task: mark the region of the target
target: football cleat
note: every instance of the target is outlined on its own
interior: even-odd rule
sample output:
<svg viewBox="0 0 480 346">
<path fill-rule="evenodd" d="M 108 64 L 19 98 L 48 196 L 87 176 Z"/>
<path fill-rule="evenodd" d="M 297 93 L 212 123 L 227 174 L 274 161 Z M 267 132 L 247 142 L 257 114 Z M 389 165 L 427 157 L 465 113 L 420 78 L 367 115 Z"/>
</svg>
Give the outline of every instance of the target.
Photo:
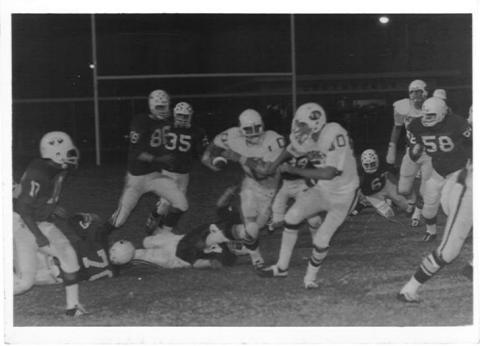
<svg viewBox="0 0 480 346">
<path fill-rule="evenodd" d="M 417 294 L 416 293 L 402 292 L 398 292 L 396 298 L 397 296 L 397 300 L 398 300 L 405 303 L 420 303 L 420 300 Z"/>
<path fill-rule="evenodd" d="M 271 266 L 260 268 L 258 268 L 256 272 L 260 277 L 269 278 L 277 277 L 280 278 L 286 278 L 288 275 L 288 269 L 282 270 L 284 269 L 280 269 L 277 265 L 271 265 Z"/>
<path fill-rule="evenodd" d="M 67 309 L 65 313 L 67 316 L 74 317 L 78 317 L 87 314 L 87 312 L 84 307 L 80 304 L 76 305 L 75 306 L 75 307 L 71 309 Z"/>
<path fill-rule="evenodd" d="M 432 242 L 437 238 L 437 234 L 434 234 L 427 232 L 426 231 L 423 239 L 424 242 Z"/>
<path fill-rule="evenodd" d="M 315 289 L 319 287 L 319 284 L 317 282 L 304 279 L 304 285 L 305 289 Z"/>
</svg>

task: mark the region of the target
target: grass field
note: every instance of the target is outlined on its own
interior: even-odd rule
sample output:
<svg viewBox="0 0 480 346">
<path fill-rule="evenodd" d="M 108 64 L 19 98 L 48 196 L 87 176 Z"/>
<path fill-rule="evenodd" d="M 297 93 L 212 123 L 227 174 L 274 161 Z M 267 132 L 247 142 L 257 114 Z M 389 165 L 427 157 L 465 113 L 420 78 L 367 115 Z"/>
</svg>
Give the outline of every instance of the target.
<svg viewBox="0 0 480 346">
<path fill-rule="evenodd" d="M 64 317 L 64 291 L 62 286 L 36 287 L 25 294 L 14 298 L 14 326 L 451 326 L 473 324 L 473 284 L 461 274 L 461 269 L 472 256 L 472 244 L 469 240 L 459 258 L 429 282 L 421 293 L 423 301 L 419 304 L 403 304 L 395 299 L 395 295 L 417 267 L 422 257 L 439 243 L 427 244 L 421 241 L 424 228 L 412 229 L 406 226 L 408 219 L 404 216 L 397 217 L 398 223 L 388 222 L 369 209 L 354 217 L 349 217 L 334 237 L 329 254 L 319 273 L 320 287 L 316 290 L 303 290 L 302 281 L 311 248 L 310 234 L 306 231 L 301 233 L 292 260 L 288 277 L 284 279 L 267 279 L 256 276 L 247 257 L 240 257 L 235 267 L 203 270 L 184 269 L 170 270 L 147 268 L 130 269 L 117 278 L 81 283 L 81 300 L 91 314 L 75 319 Z M 124 172 L 122 167 L 81 168 L 65 186 L 62 204 L 70 211 L 90 211 L 107 218 L 114 210 L 121 191 Z M 190 210 L 181 221 L 178 232 L 182 233 L 190 228 L 214 218 L 214 203 L 225 187 L 239 178 L 239 172 L 232 168 L 215 174 L 202 167 L 196 167 L 189 188 Z M 139 245 L 143 234 L 144 221 L 154 200 L 152 195 L 141 200 L 128 222 L 116 236 L 126 238 Z M 261 234 L 261 248 L 267 263 L 275 261 L 279 249 L 281 233 Z"/>
</svg>

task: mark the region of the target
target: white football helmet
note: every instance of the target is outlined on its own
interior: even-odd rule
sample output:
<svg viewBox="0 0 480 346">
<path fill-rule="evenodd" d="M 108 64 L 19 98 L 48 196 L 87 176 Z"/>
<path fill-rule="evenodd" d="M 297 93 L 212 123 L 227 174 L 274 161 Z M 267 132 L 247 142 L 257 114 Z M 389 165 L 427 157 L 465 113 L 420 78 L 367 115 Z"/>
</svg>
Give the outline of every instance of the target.
<svg viewBox="0 0 480 346">
<path fill-rule="evenodd" d="M 178 127 L 181 127 L 190 128 L 193 114 L 193 109 L 191 105 L 189 103 L 185 102 L 180 102 L 175 105 L 173 113 L 174 121 L 174 125 Z"/>
<path fill-rule="evenodd" d="M 293 137 L 297 143 L 301 145 L 315 134 L 320 133 L 327 121 L 326 114 L 324 110 L 320 105 L 316 103 L 310 102 L 302 105 L 298 108 L 293 119 L 292 126 L 292 133 Z"/>
<path fill-rule="evenodd" d="M 433 97 L 436 97 L 441 99 L 445 101 L 447 101 L 447 94 L 445 90 L 443 89 L 436 89 L 433 93 Z"/>
<path fill-rule="evenodd" d="M 134 257 L 135 252 L 135 248 L 131 242 L 126 240 L 119 240 L 114 243 L 111 247 L 109 251 L 109 258 L 111 263 L 116 265 L 120 265 L 125 264 L 131 261 Z"/>
<path fill-rule="evenodd" d="M 79 159 L 79 152 L 69 135 L 64 132 L 58 131 L 53 131 L 45 134 L 42 138 L 40 142 L 40 153 L 42 158 L 50 159 L 56 163 L 61 165 L 65 170 L 69 165 L 77 168 Z"/>
<path fill-rule="evenodd" d="M 421 121 L 423 125 L 427 127 L 431 127 L 437 124 L 442 121 L 445 117 L 447 113 L 447 106 L 445 102 L 441 99 L 436 97 L 431 97 L 424 102 L 422 108 L 422 117 Z"/>
<path fill-rule="evenodd" d="M 413 80 L 409 85 L 408 92 L 409 90 L 409 98 L 413 101 L 424 101 L 427 97 L 428 96 L 427 85 L 424 81 L 420 80 Z"/>
<path fill-rule="evenodd" d="M 379 158 L 375 150 L 371 149 L 367 149 L 362 152 L 361 157 L 361 163 L 363 168 L 366 173 L 372 173 L 376 172 L 379 166 Z"/>
<path fill-rule="evenodd" d="M 158 89 L 160 90 L 155 90 L 150 93 L 149 98 L 149 105 L 150 113 L 157 119 L 162 120 L 167 118 L 170 114 L 170 97 L 166 91 Z"/>
<path fill-rule="evenodd" d="M 239 126 L 243 135 L 244 135 L 249 143 L 253 144 L 257 144 L 260 140 L 260 136 L 264 133 L 264 124 L 261 116 L 256 110 L 252 109 L 245 109 L 239 116 Z"/>
</svg>

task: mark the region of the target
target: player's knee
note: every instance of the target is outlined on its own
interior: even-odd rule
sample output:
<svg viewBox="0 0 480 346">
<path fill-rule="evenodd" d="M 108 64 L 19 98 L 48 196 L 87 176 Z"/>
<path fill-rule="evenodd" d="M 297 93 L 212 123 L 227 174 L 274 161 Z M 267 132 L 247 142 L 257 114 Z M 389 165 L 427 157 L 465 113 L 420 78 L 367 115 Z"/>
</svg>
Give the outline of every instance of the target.
<svg viewBox="0 0 480 346">
<path fill-rule="evenodd" d="M 322 217 L 318 215 L 315 216 L 310 218 L 307 221 L 310 229 L 317 229 L 321 226 L 322 222 Z"/>
<path fill-rule="evenodd" d="M 63 271 L 70 272 L 78 271 L 80 267 L 79 266 L 77 255 L 75 251 L 71 245 L 67 244 L 66 246 L 57 251 L 57 257 L 59 261 L 59 266 Z"/>
<path fill-rule="evenodd" d="M 304 219 L 304 216 L 302 211 L 296 208 L 290 208 L 286 214 L 284 220 L 285 218 L 285 224 L 288 225 L 300 225 Z"/>
<path fill-rule="evenodd" d="M 437 217 L 436 216 L 438 212 L 438 206 L 433 206 L 428 204 L 424 204 L 422 211 L 422 216 L 423 216 L 425 220 L 433 219 Z"/>
<path fill-rule="evenodd" d="M 176 201 L 172 202 L 171 206 L 183 212 L 185 212 L 188 210 L 189 206 L 188 202 L 186 198 L 181 198 L 183 199 L 179 199 Z"/>
<path fill-rule="evenodd" d="M 58 258 L 59 257 L 54 257 L 53 260 L 55 264 L 59 268 L 60 274 L 59 272 L 59 277 L 62 279 L 64 286 L 70 286 L 76 284 L 80 281 L 81 281 L 81 277 L 78 265 L 78 263 L 77 262 L 77 267 L 72 269 L 72 263 L 67 263 L 69 264 L 65 265 L 67 261 L 63 261 Z"/>
<path fill-rule="evenodd" d="M 444 251 L 434 251 L 434 255 L 436 260 L 443 266 L 449 264 L 455 260 L 458 256 L 460 252 L 460 248 L 456 249 L 448 249 L 448 251 L 442 250 Z"/>
</svg>

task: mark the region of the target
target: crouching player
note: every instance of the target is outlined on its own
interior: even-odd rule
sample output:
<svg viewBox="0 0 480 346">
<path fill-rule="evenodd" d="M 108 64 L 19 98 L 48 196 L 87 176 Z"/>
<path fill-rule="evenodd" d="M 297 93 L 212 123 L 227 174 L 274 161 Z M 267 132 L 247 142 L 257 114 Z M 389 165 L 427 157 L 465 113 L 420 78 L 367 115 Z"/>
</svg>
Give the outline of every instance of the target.
<svg viewBox="0 0 480 346">
<path fill-rule="evenodd" d="M 78 213 L 65 220 L 61 220 L 65 223 L 62 228 L 63 232 L 76 253 L 80 267 L 79 276 L 79 280 L 84 280 L 93 281 L 102 278 L 110 278 L 114 276 L 115 271 L 108 258 L 108 229 L 97 214 L 85 213 Z M 61 271 L 57 259 L 38 250 L 37 255 L 37 262 L 34 285 L 39 285 L 63 283 L 63 279 L 61 275 Z M 44 233 L 48 233 L 53 224 L 43 222 L 38 224 L 40 230 Z"/>
<path fill-rule="evenodd" d="M 275 132 L 269 130 L 265 131 L 261 115 L 253 109 L 246 109 L 239 116 L 239 126 L 228 129 L 216 136 L 213 143 L 209 145 L 202 158 L 204 164 L 213 170 L 219 170 L 212 163 L 216 157 L 222 156 L 232 161 L 240 162 L 245 174 L 240 191 L 242 215 L 245 223 L 245 229 L 243 243 L 250 252 L 251 261 L 254 267 L 262 267 L 264 262 L 259 249 L 259 230 L 266 225 L 270 215 L 270 209 L 279 181 L 279 174 L 267 175 L 259 175 L 252 169 L 257 161 L 273 162 L 280 154 L 285 146 L 285 141 L 283 137 Z"/>
<path fill-rule="evenodd" d="M 386 218 L 390 218 L 395 215 L 394 211 L 386 200 L 388 198 L 399 208 L 409 213 L 412 212 L 413 206 L 408 203 L 408 200 L 397 192 L 397 182 L 396 182 L 384 163 L 379 161 L 379 157 L 374 149 L 368 149 L 362 152 L 361 157 L 360 186 L 361 192 L 366 199 L 376 210 L 380 215 Z"/>
<path fill-rule="evenodd" d="M 331 238 L 350 212 L 356 202 L 359 182 L 356 164 L 347 131 L 336 123 L 327 123 L 326 113 L 322 107 L 315 103 L 306 103 L 298 108 L 293 120 L 289 146 L 269 168 L 267 165 L 267 173 L 278 167 L 281 172 L 293 173 L 308 179 L 314 179 L 318 182 L 312 187 L 298 194 L 294 203 L 288 210 L 284 217 L 285 225 L 283 232 L 279 257 L 277 264 L 257 270 L 259 275 L 265 277 L 284 277 L 288 275 L 288 269 L 293 250 L 296 243 L 300 226 L 306 219 L 312 232 L 313 248 L 304 279 L 304 287 L 308 289 L 317 287 L 316 278 L 321 264 L 327 255 Z M 307 156 L 315 168 L 300 168 L 291 166 L 287 163 L 280 164 L 291 157 Z M 322 212 L 326 212 L 324 220 L 318 214 Z"/>
<path fill-rule="evenodd" d="M 441 204 L 444 211 L 448 216 L 442 240 L 438 248 L 424 258 L 418 269 L 397 295 L 398 299 L 405 302 L 419 302 L 418 290 L 443 267 L 453 261 L 459 254 L 467 237 L 471 233 L 473 225 L 472 216 L 473 211 L 472 198 L 472 166 L 468 165 L 465 169 L 458 171 L 449 177 L 442 190 L 441 195 Z"/>
<path fill-rule="evenodd" d="M 221 265 L 230 266 L 234 264 L 236 257 L 230 250 L 227 244 L 229 240 L 225 236 L 223 232 L 214 224 L 210 225 L 203 225 L 183 235 L 178 235 L 171 232 L 164 232 L 144 238 L 143 243 L 144 248 L 136 250 L 131 242 L 124 240 L 120 240 L 113 244 L 110 250 L 110 259 L 113 264 L 121 265 L 126 264 L 133 260 L 142 263 L 153 264 L 160 267 L 168 269 L 183 268 L 202 268 L 217 267 Z"/>
<path fill-rule="evenodd" d="M 60 210 L 57 205 L 65 178 L 70 168 L 77 166 L 80 154 L 67 133 L 55 131 L 45 134 L 40 141 L 40 150 L 41 158 L 34 159 L 27 168 L 14 195 L 13 231 L 14 253 L 14 294 L 20 294 L 26 292 L 34 285 L 37 265 L 37 251 L 52 256 L 59 263 L 60 275 L 65 286 L 66 296 L 66 313 L 70 316 L 78 316 L 86 313 L 79 301 L 79 265 L 75 251 L 56 223 L 56 211 Z M 39 223 L 46 227 L 40 228 Z"/>
</svg>

